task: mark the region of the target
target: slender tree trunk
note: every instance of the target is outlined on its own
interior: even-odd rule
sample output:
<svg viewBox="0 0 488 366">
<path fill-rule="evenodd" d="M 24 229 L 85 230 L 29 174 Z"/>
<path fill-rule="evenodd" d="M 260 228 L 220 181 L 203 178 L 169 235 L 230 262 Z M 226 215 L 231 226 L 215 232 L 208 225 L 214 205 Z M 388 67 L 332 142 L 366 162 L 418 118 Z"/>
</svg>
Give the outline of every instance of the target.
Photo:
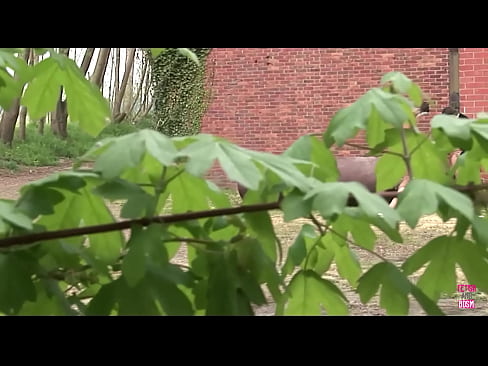
<svg viewBox="0 0 488 366">
<path fill-rule="evenodd" d="M 114 85 L 114 92 L 112 102 L 112 109 L 114 109 L 116 97 L 119 91 L 120 85 L 120 48 L 116 48 L 115 51 L 115 68 L 114 74 L 115 72 Z"/>
<path fill-rule="evenodd" d="M 149 67 L 147 72 L 145 85 L 142 102 L 139 107 L 137 112 L 135 114 L 134 119 L 142 118 L 144 116 L 149 112 L 152 107 L 153 103 L 149 103 L 150 96 L 151 80 L 151 68 Z"/>
<path fill-rule="evenodd" d="M 82 63 L 80 67 L 81 70 L 84 75 L 86 75 L 90 65 L 95 49 L 96 48 L 87 48 L 84 55 Z"/>
<path fill-rule="evenodd" d="M 115 97 L 115 102 L 113 110 L 114 119 L 119 120 L 121 113 L 120 114 L 122 102 L 132 69 L 134 64 L 135 48 L 127 48 L 126 61 L 125 68 L 123 78 L 119 89 Z"/>
<path fill-rule="evenodd" d="M 121 111 L 126 114 L 128 114 L 130 107 L 132 104 L 134 96 L 134 92 L 133 88 L 134 82 L 135 58 L 131 66 L 130 71 L 129 78 L 122 101 Z"/>
<path fill-rule="evenodd" d="M 9 109 L 4 112 L 2 119 L 0 123 L 1 128 L 0 131 L 0 138 L 3 143 L 11 146 L 13 140 L 16 122 L 19 114 L 20 101 L 18 97 Z"/>
<path fill-rule="evenodd" d="M 146 76 L 148 68 L 148 64 L 147 60 L 144 56 L 141 63 L 143 63 L 142 68 L 140 82 L 137 89 L 136 94 L 130 107 L 128 111 L 128 115 L 131 115 L 138 101 L 140 106 L 142 104 L 142 100 L 141 95 L 145 80 L 146 80 Z"/>
<path fill-rule="evenodd" d="M 5 144 L 11 146 L 14 136 L 17 119 L 19 115 L 20 102 L 20 98 L 17 98 L 9 109 L 4 112 L 0 121 L 0 140 Z M 24 59 L 27 63 L 30 56 L 30 48 L 25 48 Z"/>
<path fill-rule="evenodd" d="M 97 85 L 103 92 L 103 88 L 101 88 L 103 83 L 103 78 L 107 67 L 110 54 L 111 48 L 101 48 L 98 57 L 94 72 L 91 81 Z"/>
<path fill-rule="evenodd" d="M 67 104 L 65 100 L 63 100 L 63 86 L 60 89 L 60 94 L 54 115 L 52 121 L 51 125 L 54 133 L 63 139 L 66 139 L 68 135 L 67 130 L 67 116 L 68 118 Z M 59 53 L 63 54 L 67 56 L 69 53 L 69 48 L 60 48 Z"/>
<path fill-rule="evenodd" d="M 25 141 L 26 137 L 26 123 L 27 109 L 25 106 L 21 106 L 19 116 L 19 136 L 22 141 Z"/>
<path fill-rule="evenodd" d="M 38 127 L 38 131 L 40 135 L 43 135 L 44 133 L 44 128 L 46 120 L 46 117 L 41 117 L 43 118 L 39 119 L 38 124 L 39 122 Z"/>
<path fill-rule="evenodd" d="M 25 141 L 26 137 L 26 127 L 27 109 L 24 105 L 20 107 L 19 120 L 19 136 L 22 141 Z M 27 63 L 32 66 L 34 63 L 35 58 L 34 51 L 32 48 L 29 50 Z"/>
</svg>

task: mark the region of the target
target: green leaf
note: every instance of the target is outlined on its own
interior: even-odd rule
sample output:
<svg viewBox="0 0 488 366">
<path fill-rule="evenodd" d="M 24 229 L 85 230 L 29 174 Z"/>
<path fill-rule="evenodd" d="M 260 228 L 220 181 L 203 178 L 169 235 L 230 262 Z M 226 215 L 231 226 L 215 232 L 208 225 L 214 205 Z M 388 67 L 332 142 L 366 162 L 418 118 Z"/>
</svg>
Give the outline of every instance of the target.
<svg viewBox="0 0 488 366">
<path fill-rule="evenodd" d="M 229 146 L 223 145 L 219 145 L 217 148 L 217 158 L 222 168 L 230 179 L 238 182 L 250 189 L 257 189 L 262 178 L 262 175 L 252 161 L 250 156 Z"/>
<path fill-rule="evenodd" d="M 55 230 L 110 223 L 114 221 L 112 214 L 107 208 L 101 198 L 93 195 L 89 190 L 92 186 L 88 186 L 82 189 L 76 194 L 69 192 L 65 193 L 65 199 L 54 207 L 54 213 L 40 218 L 38 224 L 43 225 L 48 229 Z M 96 260 L 106 264 L 112 264 L 117 260 L 124 242 L 121 232 L 105 232 L 107 233 L 92 234 L 88 235 L 89 245 L 85 250 Z M 63 242 L 70 243 L 78 245 L 83 239 L 78 237 L 63 239 Z"/>
<path fill-rule="evenodd" d="M 405 274 L 409 275 L 421 268 L 424 264 L 429 263 L 425 271 L 419 279 L 417 285 L 429 298 L 435 301 L 439 299 L 441 292 L 451 293 L 455 291 L 456 285 L 456 275 L 455 271 L 456 255 L 456 246 L 459 240 L 454 237 L 441 236 L 432 240 L 426 245 L 418 250 L 403 263 L 402 267 Z"/>
<path fill-rule="evenodd" d="M 27 87 L 21 100 L 21 104 L 27 107 L 29 115 L 32 120 L 36 120 L 42 117 L 47 113 L 55 109 L 56 104 L 59 98 L 62 81 L 58 64 L 54 59 L 49 58 L 42 61 L 38 64 L 34 66 L 34 77 Z"/>
<path fill-rule="evenodd" d="M 297 164 L 305 165 L 311 163 L 306 161 L 295 159 L 285 155 L 276 155 L 274 154 L 248 150 L 237 146 L 228 144 L 227 146 L 231 149 L 241 152 L 250 157 L 261 166 L 268 169 L 281 179 L 283 183 L 289 186 L 297 188 L 304 192 L 308 191 L 311 188 L 312 184 L 315 180 L 307 177 L 302 174 L 300 170 L 297 169 Z M 238 182 L 245 185 L 249 188 L 245 183 L 240 181 Z M 263 176 L 259 175 L 259 180 L 261 180 Z M 249 175 L 245 177 L 249 180 Z"/>
<path fill-rule="evenodd" d="M 117 178 L 116 179 L 106 182 L 100 185 L 93 190 L 94 193 L 112 201 L 124 199 L 134 196 L 144 195 L 148 194 L 137 184 L 121 179 Z"/>
<path fill-rule="evenodd" d="M 329 218 L 334 215 L 342 213 L 342 212 L 346 206 L 349 194 L 347 183 L 333 182 L 335 183 L 324 183 L 318 186 L 306 194 L 304 198 L 306 200 L 313 198 L 312 208 L 319 211 L 324 218 Z"/>
<path fill-rule="evenodd" d="M 44 178 L 31 182 L 23 186 L 20 191 L 23 194 L 34 187 L 41 188 L 59 188 L 68 191 L 72 192 L 76 192 L 80 189 L 86 186 L 88 181 L 97 179 L 98 175 L 93 173 L 85 172 L 66 171 L 66 172 L 55 173 L 48 176 Z"/>
<path fill-rule="evenodd" d="M 473 240 L 477 243 L 482 245 L 486 247 L 488 247 L 488 227 L 486 218 L 483 219 L 478 217 L 475 217 L 472 222 L 472 232 Z"/>
<path fill-rule="evenodd" d="M 87 311 L 87 315 L 108 315 L 118 309 L 116 315 L 193 315 L 193 308 L 188 298 L 178 287 L 175 283 L 168 279 L 167 271 L 173 271 L 167 267 L 154 269 L 148 266 L 148 271 L 145 277 L 135 287 L 129 287 L 123 276 L 111 283 L 102 287 L 98 293 L 89 304 Z"/>
<path fill-rule="evenodd" d="M 268 212 L 257 212 L 255 213 L 245 213 L 243 215 L 251 230 L 262 245 L 262 247 L 267 256 L 274 262 L 276 261 L 277 257 L 277 239 L 276 235 L 274 231 L 274 227 Z"/>
<path fill-rule="evenodd" d="M 381 285 L 380 298 L 380 306 L 385 309 L 388 315 L 407 315 L 409 307 L 408 295 L 411 289 L 411 284 L 402 272 L 399 271 L 392 263 L 382 262 L 375 265 L 362 276 L 359 280 L 359 284 L 357 290 L 363 303 L 367 303 L 376 293 Z"/>
<path fill-rule="evenodd" d="M 335 142 L 339 147 L 343 145 L 345 141 L 355 136 L 358 130 L 366 128 L 366 116 L 369 115 L 370 107 L 363 96 L 352 105 L 341 110 L 333 116 L 332 120 L 329 123 L 328 127 L 323 136 L 324 141 L 327 147 L 331 147 Z"/>
<path fill-rule="evenodd" d="M 413 84 L 411 80 L 401 72 L 393 71 L 387 73 L 382 77 L 380 82 L 382 85 L 390 82 L 397 93 L 406 93 L 409 91 Z"/>
<path fill-rule="evenodd" d="M 370 99 L 370 103 L 372 103 L 384 121 L 396 127 L 401 128 L 404 122 L 414 119 L 412 112 L 410 111 L 406 100 L 401 96 L 388 93 L 378 88 L 375 88 L 367 92 Z"/>
<path fill-rule="evenodd" d="M 368 146 L 373 147 L 379 144 L 384 142 L 386 136 L 386 132 L 391 126 L 385 122 L 383 120 L 375 107 L 372 107 L 370 115 L 367 122 L 367 127 L 366 132 L 367 142 Z"/>
<path fill-rule="evenodd" d="M 470 284 L 475 284 L 482 292 L 488 293 L 488 256 L 485 248 L 478 246 L 470 241 L 460 238 L 456 238 L 457 242 L 456 249 L 456 255 L 457 263 L 460 265 Z"/>
<path fill-rule="evenodd" d="M 410 283 L 403 273 L 400 272 L 394 265 L 389 263 L 387 265 L 384 277 L 380 294 L 380 306 L 384 308 L 388 315 L 407 315 L 409 307 L 408 293 L 410 292 L 411 287 Z"/>
<path fill-rule="evenodd" d="M 408 141 L 409 151 L 412 151 L 415 147 L 420 146 L 411 156 L 411 164 L 414 178 L 421 179 L 427 179 L 442 184 L 446 184 L 449 182 L 449 178 L 446 172 L 447 165 L 446 156 L 439 151 L 431 140 L 422 135 L 415 135 L 411 133 L 407 136 Z"/>
<path fill-rule="evenodd" d="M 168 184 L 167 189 L 170 193 L 172 197 L 172 213 L 182 213 L 190 211 L 206 210 L 210 208 L 209 203 L 206 196 L 209 188 L 203 179 L 195 177 L 185 172 L 184 172 Z"/>
<path fill-rule="evenodd" d="M 54 296 L 47 291 L 44 284 L 44 281 L 34 283 L 35 289 L 35 299 L 31 301 L 25 301 L 21 309 L 19 310 L 18 315 L 23 316 L 58 316 L 67 315 L 67 314 L 57 297 Z"/>
<path fill-rule="evenodd" d="M 302 263 L 305 258 L 307 254 L 307 247 L 306 243 L 307 239 L 314 241 L 318 239 L 318 235 L 315 231 L 314 227 L 308 224 L 304 224 L 301 229 L 293 243 L 289 248 L 285 263 L 283 267 L 283 274 L 286 275 L 290 274 L 296 266 L 298 266 Z"/>
<path fill-rule="evenodd" d="M 306 174 L 314 177 L 323 182 L 334 181 L 338 180 L 339 174 L 334 157 L 331 151 L 315 136 L 306 135 L 301 137 L 296 141 L 285 151 L 284 155 L 297 159 L 311 162 L 315 165 L 307 165 L 302 171 Z"/>
<path fill-rule="evenodd" d="M 150 48 L 151 54 L 153 59 L 155 59 L 162 53 L 166 52 L 167 48 Z"/>
<path fill-rule="evenodd" d="M 388 225 L 392 228 L 396 228 L 397 223 L 400 221 L 400 217 L 394 209 L 390 208 L 384 199 L 377 195 L 370 192 L 361 184 L 353 182 L 348 183 L 348 185 L 351 193 L 357 200 L 362 211 L 369 217 L 375 218 L 380 217 Z"/>
<path fill-rule="evenodd" d="M 304 197 L 305 195 L 295 188 L 293 191 L 286 195 L 282 202 L 280 206 L 284 213 L 284 221 L 288 222 L 301 217 L 307 217 L 310 213 L 312 209 L 312 200 L 305 200 Z"/>
<path fill-rule="evenodd" d="M 376 294 L 381 284 L 384 274 L 387 263 L 383 262 L 377 264 L 372 267 L 365 273 L 360 277 L 358 286 L 357 291 L 360 296 L 360 301 L 364 304 L 370 301 L 372 297 Z"/>
<path fill-rule="evenodd" d="M 187 48 L 177 48 L 178 52 L 182 55 L 186 57 L 194 62 L 198 65 L 200 65 L 200 60 L 199 62 L 198 58 L 194 52 Z"/>
<path fill-rule="evenodd" d="M 407 93 L 410 98 L 414 103 L 414 105 L 419 106 L 422 104 L 423 98 L 423 94 L 421 89 L 417 84 L 413 83 L 411 84 L 409 91 L 408 89 Z"/>
<path fill-rule="evenodd" d="M 126 280 L 129 287 L 133 287 L 138 284 L 140 280 L 144 277 L 146 270 L 146 247 L 149 243 L 145 244 L 147 240 L 153 240 L 158 238 L 152 237 L 150 230 L 137 226 L 132 228 L 131 237 L 127 244 L 129 250 L 123 260 L 122 265 L 122 272 Z"/>
<path fill-rule="evenodd" d="M 281 279 L 276 269 L 276 263 L 269 258 L 264 251 L 260 242 L 254 238 L 246 238 L 235 243 L 235 248 L 238 262 L 240 267 L 246 270 L 249 270 L 260 284 L 266 284 L 276 302 L 280 298 L 281 294 L 279 287 L 281 283 Z"/>
<path fill-rule="evenodd" d="M 34 186 L 23 194 L 18 201 L 17 206 L 19 210 L 27 214 L 32 218 L 35 218 L 40 215 L 48 215 L 54 213 L 54 206 L 62 201 L 65 197 L 60 192 L 54 189 Z"/>
<path fill-rule="evenodd" d="M 344 240 L 342 240 L 336 236 L 333 236 L 334 240 L 329 241 L 327 248 L 333 249 L 335 262 L 336 262 L 338 271 L 341 277 L 345 278 L 353 288 L 357 286 L 357 282 L 360 277 L 362 272 L 360 264 L 357 257 L 351 249 L 344 242 L 341 246 L 340 242 Z"/>
<path fill-rule="evenodd" d="M 21 81 L 16 79 L 9 74 L 6 70 L 0 68 L 0 106 L 5 110 L 10 109 L 15 99 L 19 98 L 21 94 L 23 85 L 24 85 Z"/>
<path fill-rule="evenodd" d="M 431 121 L 431 128 L 441 130 L 449 139 L 453 145 L 461 148 L 466 150 L 470 149 L 472 145 L 471 132 L 471 127 L 472 120 L 466 119 L 460 119 L 454 116 L 446 115 L 436 115 Z"/>
<path fill-rule="evenodd" d="M 134 167 L 140 164 L 145 152 L 144 142 L 141 135 L 138 133 L 131 134 L 116 138 L 111 138 L 108 140 L 108 146 L 104 147 L 103 151 L 100 156 L 96 159 L 93 170 L 101 173 L 104 178 L 109 179 L 115 178 L 121 175 L 123 171 L 130 167 Z"/>
<path fill-rule="evenodd" d="M 376 182 L 376 191 L 379 192 L 389 189 L 398 185 L 407 172 L 406 166 L 402 159 L 398 156 L 389 154 L 386 154 L 379 158 L 375 168 L 375 172 L 377 177 Z"/>
<path fill-rule="evenodd" d="M 92 136 L 97 136 L 104 128 L 110 119 L 111 113 L 108 101 L 103 96 L 99 88 L 86 79 L 74 61 L 69 59 L 65 55 L 60 55 L 66 64 L 66 68 L 62 75 L 62 81 L 66 94 L 67 106 L 69 117 L 72 122 L 79 122 L 80 126 L 84 131 Z"/>
<path fill-rule="evenodd" d="M 436 303 L 434 302 L 429 298 L 416 286 L 412 284 L 411 285 L 411 293 L 424 310 L 426 311 L 427 315 L 445 315 L 442 310 L 438 307 Z"/>
<path fill-rule="evenodd" d="M 352 217 L 346 214 L 344 214 L 339 216 L 339 217 L 334 224 L 333 228 L 337 228 L 338 226 L 342 227 L 345 233 L 350 232 L 356 244 L 366 249 L 373 250 L 376 242 L 377 237 L 375 233 L 371 228 L 370 224 L 360 219 Z"/>
<path fill-rule="evenodd" d="M 172 164 L 177 156 L 178 152 L 172 140 L 166 136 L 158 132 L 149 129 L 145 129 L 138 132 L 138 137 L 145 145 L 147 152 L 151 155 L 164 166 L 168 166 Z"/>
<path fill-rule="evenodd" d="M 207 304 L 206 315 L 238 315 L 238 311 L 236 282 L 231 267 L 223 255 L 216 255 L 210 268 L 210 272 L 208 281 L 207 298 Z"/>
<path fill-rule="evenodd" d="M 188 157 L 189 159 L 185 165 L 185 170 L 191 174 L 200 177 L 210 169 L 214 163 L 218 153 L 218 145 L 214 138 L 208 135 L 200 134 L 202 135 L 192 136 L 190 140 L 193 142 L 184 147 L 179 153 L 179 157 Z"/>
<path fill-rule="evenodd" d="M 331 243 L 336 239 L 332 233 L 328 233 L 320 239 L 319 245 L 313 245 L 317 241 L 305 237 L 306 244 L 310 252 L 310 257 L 309 262 L 307 265 L 307 269 L 311 269 L 319 275 L 321 275 L 328 271 L 330 267 L 335 256 L 334 245 L 336 243 Z"/>
<path fill-rule="evenodd" d="M 245 295 L 245 298 L 251 301 L 255 304 L 259 306 L 259 305 L 263 305 L 267 303 L 262 289 L 259 283 L 256 279 L 251 273 L 247 272 L 237 269 L 236 272 L 237 280 L 240 287 Z"/>
<path fill-rule="evenodd" d="M 79 122 L 82 129 L 90 135 L 95 136 L 104 128 L 110 117 L 110 109 L 108 103 L 97 86 L 87 81 L 75 62 L 64 55 L 57 55 L 42 61 L 34 67 L 34 75 L 32 80 L 29 84 L 22 98 L 21 103 L 26 106 L 30 117 L 35 120 L 40 118 L 50 111 L 54 110 L 60 94 L 61 86 L 63 86 L 66 93 L 67 107 L 70 121 Z"/>
<path fill-rule="evenodd" d="M 346 302 L 347 300 L 339 289 L 331 282 L 322 278 L 311 270 L 297 272 L 291 281 L 287 289 L 289 300 L 285 309 L 285 315 L 322 315 L 322 306 L 328 315 L 348 315 L 348 310 Z"/>
<path fill-rule="evenodd" d="M 118 280 L 102 286 L 98 292 L 89 303 L 86 311 L 86 315 L 93 316 L 105 316 L 110 315 L 115 306 L 117 299 L 117 292 L 119 291 L 120 285 L 122 281 L 119 278 Z"/>
<path fill-rule="evenodd" d="M 399 196 L 398 212 L 407 222 L 411 228 L 415 227 L 419 219 L 423 215 L 433 214 L 438 208 L 440 200 L 444 202 L 469 220 L 473 220 L 474 212 L 472 203 L 468 197 L 459 192 L 434 182 L 422 179 L 414 179 L 408 184 L 403 192 Z"/>
<path fill-rule="evenodd" d="M 11 203 L 3 202 L 5 201 L 0 201 L 0 219 L 10 223 L 12 225 L 29 230 L 32 230 L 33 228 L 31 219 L 18 209 Z"/>
<path fill-rule="evenodd" d="M 396 211 L 388 206 L 385 200 L 377 195 L 370 192 L 361 184 L 356 182 L 340 182 L 335 183 L 327 183 L 317 184 L 315 188 L 311 190 L 305 195 L 305 199 L 313 198 L 313 208 L 318 210 L 325 219 L 330 218 L 337 214 L 341 214 L 345 208 L 349 194 L 352 194 L 356 199 L 362 211 L 370 218 L 376 218 L 380 217 L 390 227 L 395 228 L 398 221 L 400 221 L 400 217 Z"/>
<path fill-rule="evenodd" d="M 31 263 L 22 256 L 14 253 L 10 253 L 6 255 L 0 253 L 0 280 L 0 311 L 8 315 L 15 315 L 26 301 L 34 301 L 36 298 L 36 291 L 33 283 L 31 279 L 35 263 Z"/>
</svg>

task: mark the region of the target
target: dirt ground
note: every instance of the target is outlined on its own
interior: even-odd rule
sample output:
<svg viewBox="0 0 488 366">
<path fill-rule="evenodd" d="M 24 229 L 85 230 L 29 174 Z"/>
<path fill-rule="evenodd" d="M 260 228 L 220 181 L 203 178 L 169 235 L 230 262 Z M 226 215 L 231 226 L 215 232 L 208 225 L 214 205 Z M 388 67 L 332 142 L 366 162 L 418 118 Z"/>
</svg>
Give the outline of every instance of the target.
<svg viewBox="0 0 488 366">
<path fill-rule="evenodd" d="M 443 223 L 437 216 L 427 216 L 422 219 L 414 231 L 405 226 L 401 227 L 405 243 L 401 244 L 392 243 L 385 235 L 380 235 L 375 251 L 395 263 L 401 263 L 416 250 L 433 238 L 445 233 L 449 233 L 453 226 L 453 222 Z M 14 199 L 18 197 L 18 191 L 24 184 L 44 177 L 55 172 L 70 169 L 71 164 L 68 160 L 55 167 L 25 167 L 16 172 L 0 169 L 0 198 L 7 199 Z M 374 297 L 367 305 L 362 304 L 358 296 L 338 274 L 334 266 L 327 272 L 326 277 L 338 285 L 349 300 L 350 315 L 385 315 L 385 311 L 379 305 L 378 296 Z M 457 316 L 488 316 L 488 296 L 483 293 L 476 293 L 475 298 L 476 309 L 458 309 L 457 296 L 447 296 L 441 299 L 438 304 L 446 314 Z M 284 223 L 281 214 L 275 211 L 271 214 L 278 236 L 285 247 L 290 246 L 305 220 L 297 220 L 291 223 Z M 360 260 L 364 272 L 379 260 L 362 249 L 354 249 Z M 269 297 L 269 304 L 256 309 L 256 315 L 274 315 L 274 304 Z M 426 315 L 414 299 L 410 299 L 409 315 Z M 460 272 L 458 283 L 467 283 Z M 176 261 L 183 261 L 184 253 L 180 253 Z"/>
</svg>

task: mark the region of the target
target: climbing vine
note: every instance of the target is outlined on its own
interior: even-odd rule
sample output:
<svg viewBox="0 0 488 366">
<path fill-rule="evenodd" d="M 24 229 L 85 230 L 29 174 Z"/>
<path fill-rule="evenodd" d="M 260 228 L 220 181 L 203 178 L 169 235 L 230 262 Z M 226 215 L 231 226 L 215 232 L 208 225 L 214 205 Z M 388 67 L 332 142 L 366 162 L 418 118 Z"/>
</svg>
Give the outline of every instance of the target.
<svg viewBox="0 0 488 366">
<path fill-rule="evenodd" d="M 207 86 L 205 68 L 206 60 L 211 48 L 190 48 L 200 60 L 199 65 L 180 53 L 175 48 L 161 54 L 153 61 L 152 70 L 152 83 L 154 94 L 154 112 L 157 130 L 169 136 L 183 136 L 196 134 L 200 132 L 201 120 L 208 105 L 210 90 Z"/>
</svg>

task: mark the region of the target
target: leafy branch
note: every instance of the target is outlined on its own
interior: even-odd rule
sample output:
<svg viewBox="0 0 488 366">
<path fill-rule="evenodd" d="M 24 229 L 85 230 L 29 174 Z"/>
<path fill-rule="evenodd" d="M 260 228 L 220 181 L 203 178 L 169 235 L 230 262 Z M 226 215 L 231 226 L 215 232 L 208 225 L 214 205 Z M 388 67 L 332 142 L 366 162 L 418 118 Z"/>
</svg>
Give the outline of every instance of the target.
<svg viewBox="0 0 488 366">
<path fill-rule="evenodd" d="M 249 205 L 245 205 L 237 207 L 207 210 L 170 215 L 156 216 L 157 217 L 135 219 L 106 224 L 89 226 L 84 227 L 36 233 L 0 239 L 0 248 L 6 248 L 17 245 L 25 245 L 35 243 L 41 241 L 65 238 L 83 235 L 95 234 L 128 229 L 135 225 L 148 226 L 155 223 L 167 224 L 197 219 L 256 212 L 280 209 L 282 204 L 279 200 L 275 202 Z M 488 184 L 472 185 L 462 186 L 457 185 L 450 187 L 460 192 L 473 192 L 488 189 Z M 395 197 L 402 193 L 397 191 L 386 191 L 375 193 L 378 195 L 385 198 Z M 311 216 L 312 220 L 315 225 L 320 224 L 315 217 Z M 318 230 L 322 233 L 323 230 Z"/>
</svg>

